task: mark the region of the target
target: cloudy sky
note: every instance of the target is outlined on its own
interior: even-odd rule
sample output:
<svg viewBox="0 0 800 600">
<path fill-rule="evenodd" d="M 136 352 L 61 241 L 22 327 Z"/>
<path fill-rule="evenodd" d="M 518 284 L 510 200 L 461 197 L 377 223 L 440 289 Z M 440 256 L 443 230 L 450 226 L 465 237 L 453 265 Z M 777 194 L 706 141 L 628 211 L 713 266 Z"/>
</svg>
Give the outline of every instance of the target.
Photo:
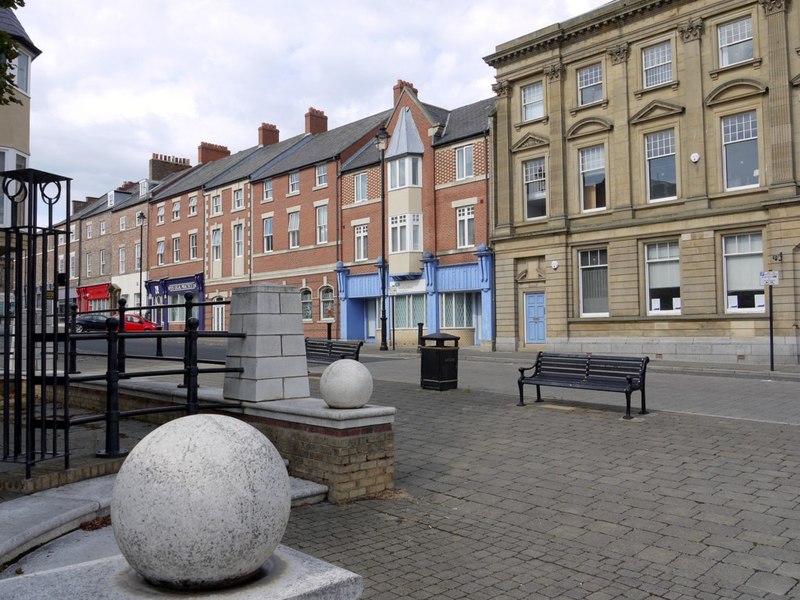
<svg viewBox="0 0 800 600">
<path fill-rule="evenodd" d="M 493 70 L 481 60 L 503 42 L 593 9 L 607 0 L 279 0 L 30 0 L 16 14 L 42 54 L 32 64 L 32 167 L 73 178 L 73 198 L 101 195 L 126 181 L 146 178 L 149 159 L 153 152 L 196 160 L 200 141 L 225 145 L 233 152 L 257 145 L 257 128 L 263 121 L 278 125 L 282 140 L 303 131 L 305 111 L 312 106 L 327 113 L 329 129 L 391 107 L 392 87 L 399 78 L 414 83 L 423 101 L 450 109 L 492 96 Z"/>
</svg>

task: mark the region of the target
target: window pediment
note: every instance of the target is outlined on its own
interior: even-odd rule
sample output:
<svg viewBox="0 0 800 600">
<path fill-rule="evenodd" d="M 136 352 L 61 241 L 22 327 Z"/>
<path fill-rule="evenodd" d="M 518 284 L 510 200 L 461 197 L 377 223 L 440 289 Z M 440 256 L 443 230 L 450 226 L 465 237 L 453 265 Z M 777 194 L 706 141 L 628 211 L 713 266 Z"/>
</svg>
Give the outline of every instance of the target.
<svg viewBox="0 0 800 600">
<path fill-rule="evenodd" d="M 705 104 L 709 107 L 727 102 L 738 100 L 745 98 L 762 95 L 768 93 L 768 87 L 763 85 L 758 81 L 747 79 L 737 79 L 725 83 L 719 86 L 708 95 L 705 100 Z"/>
<path fill-rule="evenodd" d="M 604 119 L 596 117 L 590 117 L 581 120 L 574 124 L 566 133 L 566 139 L 570 140 L 597 133 L 610 131 L 614 128 L 612 123 Z"/>
<path fill-rule="evenodd" d="M 657 100 L 651 102 L 642 109 L 632 116 L 630 120 L 631 124 L 638 124 L 665 117 L 669 117 L 685 113 L 685 107 L 680 106 Z"/>
<path fill-rule="evenodd" d="M 512 154 L 521 151 L 549 145 L 549 139 L 531 134 L 526 134 L 522 139 L 512 146 L 511 150 Z"/>
</svg>

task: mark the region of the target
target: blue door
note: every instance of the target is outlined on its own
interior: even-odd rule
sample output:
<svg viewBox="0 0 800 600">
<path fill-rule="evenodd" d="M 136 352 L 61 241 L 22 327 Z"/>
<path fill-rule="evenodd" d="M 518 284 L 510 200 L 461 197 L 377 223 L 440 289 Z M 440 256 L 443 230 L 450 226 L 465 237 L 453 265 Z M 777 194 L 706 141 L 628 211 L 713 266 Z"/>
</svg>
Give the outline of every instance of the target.
<svg viewBox="0 0 800 600">
<path fill-rule="evenodd" d="M 525 293 L 525 320 L 526 324 L 525 337 L 526 344 L 532 344 L 545 343 L 546 339 L 545 314 L 545 292 Z"/>
</svg>

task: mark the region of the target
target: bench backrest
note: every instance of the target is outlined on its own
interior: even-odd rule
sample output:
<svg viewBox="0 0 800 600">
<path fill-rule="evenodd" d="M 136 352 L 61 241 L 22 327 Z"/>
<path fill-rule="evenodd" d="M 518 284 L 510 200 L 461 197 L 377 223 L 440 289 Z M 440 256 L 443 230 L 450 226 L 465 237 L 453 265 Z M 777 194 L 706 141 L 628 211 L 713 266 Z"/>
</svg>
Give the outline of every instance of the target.
<svg viewBox="0 0 800 600">
<path fill-rule="evenodd" d="M 536 365 L 536 372 L 541 375 L 554 376 L 585 377 L 587 372 L 587 360 L 588 356 L 584 354 L 567 354 L 540 352 L 537 358 Z"/>
<path fill-rule="evenodd" d="M 634 357 L 612 356 L 593 355 L 588 358 L 588 376 L 594 379 L 617 380 L 630 378 L 634 387 L 642 387 L 644 382 L 646 367 L 649 361 L 649 357 Z"/>
</svg>

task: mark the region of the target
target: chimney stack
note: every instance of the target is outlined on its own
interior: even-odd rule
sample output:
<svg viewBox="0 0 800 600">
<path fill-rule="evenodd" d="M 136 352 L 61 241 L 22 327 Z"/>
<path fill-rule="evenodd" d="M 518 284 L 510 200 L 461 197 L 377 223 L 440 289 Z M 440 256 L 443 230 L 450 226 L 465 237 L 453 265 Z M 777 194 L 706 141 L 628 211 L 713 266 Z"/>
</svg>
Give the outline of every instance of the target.
<svg viewBox="0 0 800 600">
<path fill-rule="evenodd" d="M 201 142 L 198 148 L 198 164 L 205 164 L 225 157 L 230 156 L 230 150 L 225 146 L 205 142 Z"/>
<path fill-rule="evenodd" d="M 262 123 L 258 130 L 258 144 L 261 146 L 267 146 L 275 144 L 279 142 L 279 131 L 276 125 L 268 123 Z"/>
<path fill-rule="evenodd" d="M 397 84 L 393 87 L 393 91 L 394 105 L 397 105 L 398 101 L 403 90 L 406 89 L 410 92 L 416 97 L 418 93 L 418 91 L 412 83 L 402 80 L 398 79 Z"/>
<path fill-rule="evenodd" d="M 153 153 L 149 163 L 149 179 L 156 181 L 160 181 L 172 174 L 190 168 L 191 166 L 189 159 Z"/>
<path fill-rule="evenodd" d="M 327 118 L 323 111 L 310 107 L 308 111 L 305 115 L 305 133 L 316 134 L 327 132 Z"/>
</svg>

